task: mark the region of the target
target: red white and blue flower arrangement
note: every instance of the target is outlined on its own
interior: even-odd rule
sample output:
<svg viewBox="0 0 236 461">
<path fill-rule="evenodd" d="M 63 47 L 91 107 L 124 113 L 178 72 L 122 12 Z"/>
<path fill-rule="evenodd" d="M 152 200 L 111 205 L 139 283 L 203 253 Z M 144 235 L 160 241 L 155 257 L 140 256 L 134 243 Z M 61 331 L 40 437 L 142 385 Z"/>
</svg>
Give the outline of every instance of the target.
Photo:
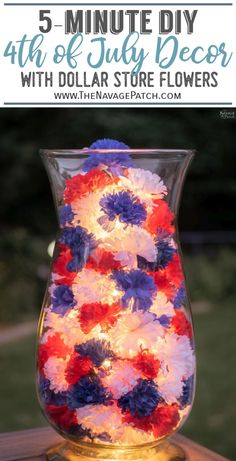
<svg viewBox="0 0 236 461">
<path fill-rule="evenodd" d="M 169 435 L 178 428 L 190 409 L 192 400 L 195 362 L 192 340 L 192 327 L 184 308 L 185 300 L 184 278 L 175 237 L 174 215 L 167 202 L 168 189 L 158 175 L 136 167 L 125 144 L 111 140 L 100 140 L 91 145 L 90 149 L 112 149 L 107 152 L 91 152 L 85 160 L 78 175 L 65 180 L 64 201 L 60 209 L 60 222 L 61 228 L 52 269 L 49 304 L 46 309 L 38 352 L 38 364 L 40 397 L 44 411 L 50 421 L 59 431 L 78 440 L 127 445 L 134 445 L 153 441 Z"/>
</svg>

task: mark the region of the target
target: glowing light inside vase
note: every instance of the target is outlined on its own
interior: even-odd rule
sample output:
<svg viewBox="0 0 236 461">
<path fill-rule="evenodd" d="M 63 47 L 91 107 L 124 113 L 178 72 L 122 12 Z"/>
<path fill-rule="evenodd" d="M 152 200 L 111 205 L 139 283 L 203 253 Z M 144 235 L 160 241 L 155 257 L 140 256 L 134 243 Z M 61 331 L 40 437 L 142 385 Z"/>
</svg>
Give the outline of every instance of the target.
<svg viewBox="0 0 236 461">
<path fill-rule="evenodd" d="M 153 441 L 168 435 L 178 428 L 191 405 L 193 389 L 194 359 L 191 325 L 185 311 L 185 297 L 184 280 L 177 244 L 175 240 L 174 215 L 168 205 L 168 190 L 160 177 L 144 169 L 136 168 L 128 154 L 108 154 L 99 164 L 99 157 L 88 159 L 81 174 L 65 180 L 64 201 L 60 209 L 61 228 L 52 269 L 49 302 L 46 309 L 38 353 L 39 385 L 42 404 L 48 417 L 59 430 L 79 440 L 126 445 L 135 445 Z"/>
</svg>

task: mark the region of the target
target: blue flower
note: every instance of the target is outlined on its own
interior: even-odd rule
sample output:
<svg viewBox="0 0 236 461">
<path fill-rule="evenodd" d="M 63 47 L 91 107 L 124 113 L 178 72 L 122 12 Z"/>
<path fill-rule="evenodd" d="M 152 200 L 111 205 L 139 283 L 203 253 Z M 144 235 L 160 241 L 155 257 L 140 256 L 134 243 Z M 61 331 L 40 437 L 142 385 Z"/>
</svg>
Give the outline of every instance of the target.
<svg viewBox="0 0 236 461">
<path fill-rule="evenodd" d="M 162 399 L 158 392 L 157 386 L 152 380 L 140 379 L 137 385 L 133 389 L 133 390 L 122 396 L 118 401 L 118 406 L 122 409 L 122 413 L 123 412 L 131 411 L 132 416 L 137 416 L 142 417 L 149 416 L 154 410 Z"/>
<path fill-rule="evenodd" d="M 149 262 L 144 258 L 140 256 L 137 257 L 138 261 L 138 267 L 145 270 L 155 271 L 159 269 L 164 269 L 168 264 L 173 257 L 173 254 L 174 256 L 176 250 L 171 246 L 167 240 L 158 240 L 156 244 L 157 252 L 157 257 L 155 261 L 153 262 Z"/>
<path fill-rule="evenodd" d="M 117 271 L 113 272 L 112 279 L 116 281 L 117 287 L 122 291 L 124 291 L 124 294 L 122 298 L 122 304 L 124 308 L 128 307 L 131 300 L 133 301 L 132 306 L 132 311 L 142 310 L 146 311 L 150 307 L 152 303 L 152 299 L 155 294 L 157 290 L 153 277 L 148 275 L 142 271 L 138 269 L 134 269 L 128 272 L 124 271 Z"/>
<path fill-rule="evenodd" d="M 92 439 L 91 431 L 83 426 L 79 424 L 77 425 L 73 425 L 69 428 L 69 432 L 70 434 L 75 436 L 79 438 L 86 437 Z"/>
<path fill-rule="evenodd" d="M 42 379 L 40 380 L 39 389 L 39 394 L 44 403 L 46 404 L 59 405 L 57 406 L 64 405 L 65 405 L 66 401 L 66 394 L 65 392 L 61 392 L 55 393 L 50 389 L 50 381 L 47 379 Z"/>
<path fill-rule="evenodd" d="M 69 223 L 71 223 L 74 217 L 74 214 L 72 210 L 70 205 L 64 205 L 66 206 L 61 206 L 59 209 L 59 217 L 60 223 L 63 227 L 64 226 Z"/>
<path fill-rule="evenodd" d="M 180 395 L 179 401 L 181 406 L 184 407 L 191 404 L 193 396 L 194 384 L 194 375 L 193 375 L 188 378 L 188 379 L 184 381 L 184 383 L 181 396 Z"/>
<path fill-rule="evenodd" d="M 120 221 L 127 224 L 131 224 L 138 225 L 145 221 L 147 214 L 145 207 L 139 201 L 138 197 L 133 196 L 129 193 L 125 191 L 120 191 L 122 192 L 109 194 L 103 197 L 100 201 L 101 208 L 103 212 L 107 215 L 109 220 L 113 222 L 116 217 L 118 217 Z"/>
<path fill-rule="evenodd" d="M 179 308 L 183 305 L 184 302 L 186 297 L 186 293 L 184 285 L 180 285 L 182 286 L 179 288 L 175 297 L 173 300 L 173 302 L 174 308 L 178 309 Z"/>
<path fill-rule="evenodd" d="M 110 349 L 110 345 L 104 340 L 99 340 L 91 339 L 83 343 L 75 346 L 75 351 L 79 353 L 82 356 L 88 356 L 97 367 L 98 367 L 102 364 L 105 359 L 114 357 L 114 352 Z"/>
<path fill-rule="evenodd" d="M 73 257 L 71 261 L 67 265 L 67 269 L 70 271 L 77 271 L 82 269 L 88 258 L 91 252 L 95 248 L 96 244 L 95 239 L 93 235 L 88 233 L 82 226 L 77 226 L 72 228 L 68 227 L 65 227 L 60 234 L 59 241 L 64 244 L 70 247 Z"/>
<path fill-rule="evenodd" d="M 128 152 L 124 152 L 130 148 L 122 142 L 110 139 L 104 139 L 102 140 L 98 140 L 92 144 L 89 149 L 101 149 L 99 150 L 107 149 L 112 151 L 118 149 L 123 151 L 119 152 L 94 152 L 90 153 L 88 158 L 84 162 L 82 166 L 83 171 L 87 172 L 94 168 L 98 167 L 99 165 L 106 166 L 108 171 L 110 171 L 114 176 L 118 176 L 123 173 L 123 168 L 127 168 L 133 165 L 132 159 L 130 157 Z"/>
<path fill-rule="evenodd" d="M 80 408 L 86 405 L 97 404 L 103 404 L 110 399 L 110 395 L 104 387 L 98 377 L 89 375 L 90 376 L 85 376 L 81 377 L 79 381 L 74 385 L 70 387 L 67 392 L 67 403 L 69 408 L 72 409 Z"/>
<path fill-rule="evenodd" d="M 156 262 L 157 268 L 161 268 L 162 269 L 166 267 L 173 257 L 174 253 L 175 255 L 175 249 L 167 242 L 169 241 L 161 240 L 159 241 L 158 241 L 156 246 L 157 248 L 157 258 Z"/>
<path fill-rule="evenodd" d="M 52 302 L 53 308 L 52 306 L 52 311 L 57 313 L 61 315 L 65 315 L 65 314 L 71 307 L 75 306 L 76 302 L 74 299 L 74 297 L 73 293 L 71 289 L 65 285 L 61 285 L 57 287 L 56 287 L 53 293 L 52 298 Z"/>
<path fill-rule="evenodd" d="M 158 320 L 163 327 L 168 327 L 170 323 L 170 318 L 167 316 L 163 314 L 164 315 L 161 315 L 158 319 Z"/>
</svg>

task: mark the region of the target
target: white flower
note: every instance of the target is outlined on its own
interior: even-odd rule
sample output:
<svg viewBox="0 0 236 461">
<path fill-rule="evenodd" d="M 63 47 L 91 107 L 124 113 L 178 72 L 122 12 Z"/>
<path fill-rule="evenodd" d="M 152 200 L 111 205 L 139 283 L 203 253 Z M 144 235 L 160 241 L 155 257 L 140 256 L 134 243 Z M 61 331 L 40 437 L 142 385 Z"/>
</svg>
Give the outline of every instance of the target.
<svg viewBox="0 0 236 461">
<path fill-rule="evenodd" d="M 156 382 L 158 385 L 158 390 L 161 395 L 168 404 L 170 404 L 175 403 L 182 393 L 183 385 L 182 376 L 179 374 L 168 373 L 167 375 L 163 375 L 160 370 L 157 381 Z"/>
<path fill-rule="evenodd" d="M 156 317 L 161 317 L 162 315 L 166 315 L 166 316 L 171 318 L 175 315 L 175 311 L 173 305 L 170 301 L 168 301 L 166 296 L 163 292 L 159 291 L 158 291 L 149 310 L 155 314 L 158 316 Z"/>
<path fill-rule="evenodd" d="M 119 185 L 121 185 L 132 192 L 136 195 L 140 197 L 141 200 L 146 201 L 149 205 L 150 199 L 158 199 L 163 198 L 163 196 L 167 194 L 167 189 L 160 177 L 160 176 L 147 170 L 136 168 L 128 168 L 128 177 L 122 177 L 119 182 Z"/>
<path fill-rule="evenodd" d="M 195 358 L 193 349 L 189 340 L 186 336 L 180 336 L 173 333 L 169 334 L 166 334 L 165 338 L 159 338 L 157 346 L 158 357 L 161 362 L 161 369 L 158 376 L 157 382 L 159 390 L 164 399 L 169 403 L 175 402 L 182 392 L 183 380 L 189 378 L 194 373 L 195 367 Z"/>
<path fill-rule="evenodd" d="M 109 374 L 101 379 L 105 387 L 109 387 L 109 389 L 112 393 L 115 399 L 117 399 L 128 392 L 136 385 L 138 380 L 142 375 L 129 363 L 121 360 L 117 360 L 112 362 L 112 367 L 109 371 Z"/>
<path fill-rule="evenodd" d="M 77 409 L 76 412 L 79 424 L 83 424 L 84 427 L 88 428 L 97 434 L 104 432 L 106 432 L 110 435 L 113 440 L 119 439 L 119 435 L 123 432 L 122 421 L 122 416 L 120 411 L 118 407 L 114 404 L 115 405 L 104 406 L 106 405 L 87 405 L 84 407 Z"/>
<path fill-rule="evenodd" d="M 88 195 L 83 197 L 76 201 L 72 202 L 71 206 L 73 213 L 74 211 L 75 216 L 73 220 L 73 225 L 79 225 L 87 229 L 88 233 L 93 233 L 96 237 L 98 239 L 106 236 L 107 232 L 103 230 L 103 229 L 97 221 L 101 215 L 101 212 L 99 202 L 101 199 L 103 194 L 100 190 L 99 192 L 93 192 Z"/>
<path fill-rule="evenodd" d="M 72 288 L 78 307 L 86 303 L 101 302 L 107 304 L 112 304 L 121 297 L 120 292 L 116 288 L 116 284 L 113 280 L 106 276 L 94 270 L 87 269 L 83 269 L 76 277 L 72 286 Z"/>
<path fill-rule="evenodd" d="M 67 366 L 68 360 L 65 360 L 61 358 L 59 358 L 55 356 L 51 356 L 46 362 L 44 366 L 44 369 L 45 377 L 50 380 L 50 389 L 54 391 L 56 393 L 66 391 L 69 386 L 65 378 L 65 370 Z M 68 358 L 69 360 L 69 355 Z"/>
<path fill-rule="evenodd" d="M 122 445 L 139 445 L 141 444 L 155 441 L 155 437 L 152 433 L 148 433 L 140 429 L 135 428 L 130 425 L 124 425 L 123 428 L 123 432 L 120 436 L 118 441 L 117 442 Z M 148 461 L 153 461 L 151 457 L 147 457 Z M 148 451 L 146 451 L 146 454 L 148 454 Z"/>
<path fill-rule="evenodd" d="M 110 340 L 114 351 L 121 355 L 131 357 L 140 351 L 140 348 L 148 348 L 152 353 L 152 348 L 155 344 L 158 338 L 164 334 L 164 329 L 158 321 L 154 319 L 154 315 L 148 312 L 142 312 L 129 313 L 125 313 L 118 321 L 115 327 L 110 330 Z"/>
<path fill-rule="evenodd" d="M 116 252 L 115 259 L 121 261 L 122 265 L 128 264 L 130 268 L 131 267 L 137 266 L 137 255 L 144 257 L 147 261 L 151 262 L 156 260 L 157 251 L 156 248 L 155 243 L 150 234 L 144 229 L 140 228 L 136 226 L 129 226 L 121 232 L 120 230 L 116 229 L 109 234 L 103 241 L 100 246 L 109 251 Z"/>
<path fill-rule="evenodd" d="M 114 184 L 105 187 L 99 191 L 93 192 L 83 197 L 72 202 L 71 207 L 75 215 L 73 221 L 72 220 L 73 225 L 79 225 L 87 229 L 88 233 L 93 233 L 97 239 L 102 239 L 106 237 L 109 233 L 100 225 L 98 221 L 104 214 L 101 209 L 100 201 L 104 195 L 116 192 L 120 190 L 120 187 Z M 119 225 L 119 223 L 116 224 Z"/>
<path fill-rule="evenodd" d="M 82 332 L 78 318 L 78 312 L 75 308 L 69 312 L 69 313 L 62 317 L 59 315 L 51 311 L 48 312 L 45 319 L 44 326 L 50 329 L 44 334 L 44 338 L 48 336 L 52 336 L 56 333 L 60 333 L 63 340 L 65 344 L 71 347 L 75 347 L 74 346 L 84 342 L 99 334 L 99 338 L 100 337 L 105 335 L 101 332 L 100 326 L 95 327 L 89 334 L 85 334 Z"/>
</svg>

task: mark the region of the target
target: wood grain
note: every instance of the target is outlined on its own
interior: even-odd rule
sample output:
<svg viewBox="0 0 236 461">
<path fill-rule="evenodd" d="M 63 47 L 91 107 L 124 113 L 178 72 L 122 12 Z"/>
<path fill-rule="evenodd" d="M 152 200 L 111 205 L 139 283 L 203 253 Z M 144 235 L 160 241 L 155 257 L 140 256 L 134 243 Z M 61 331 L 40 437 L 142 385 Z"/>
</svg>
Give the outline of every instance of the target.
<svg viewBox="0 0 236 461">
<path fill-rule="evenodd" d="M 51 428 L 47 427 L 45 428 L 31 429 L 31 430 L 0 434 L 0 461 L 45 461 L 46 459 L 44 454 L 47 449 L 55 444 L 60 443 L 63 439 Z M 181 446 L 185 451 L 188 461 L 230 461 L 225 458 L 207 449 L 179 434 L 175 435 L 171 440 Z"/>
</svg>

